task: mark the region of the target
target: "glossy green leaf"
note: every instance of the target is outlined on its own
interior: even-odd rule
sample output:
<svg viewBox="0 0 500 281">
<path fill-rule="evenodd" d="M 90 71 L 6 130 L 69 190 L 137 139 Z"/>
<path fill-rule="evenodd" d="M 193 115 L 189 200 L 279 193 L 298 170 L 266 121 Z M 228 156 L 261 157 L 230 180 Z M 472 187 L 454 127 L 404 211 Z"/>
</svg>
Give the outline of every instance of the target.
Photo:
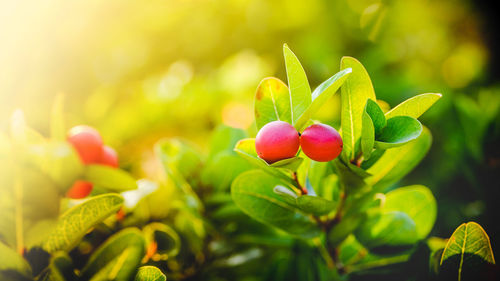
<svg viewBox="0 0 500 281">
<path fill-rule="evenodd" d="M 430 147 L 432 140 L 431 134 L 428 129 L 424 127 L 421 135 L 416 140 L 399 147 L 387 150 L 378 160 L 378 161 L 366 171 L 373 175 L 366 179 L 367 183 L 374 186 L 377 190 L 381 191 L 385 188 L 395 183 L 407 174 L 423 159 Z"/>
<path fill-rule="evenodd" d="M 302 131 L 306 126 L 309 119 L 324 105 L 327 100 L 335 94 L 340 87 L 350 75 L 353 69 L 348 68 L 340 71 L 325 81 L 321 84 L 313 91 L 312 96 L 312 102 L 302 114 L 294 125 L 294 126 L 298 131 Z"/>
<path fill-rule="evenodd" d="M 362 129 L 362 117 L 364 109 L 368 99 L 376 100 L 374 90 L 369 76 L 362 64 L 354 58 L 350 57 L 343 57 L 341 61 L 341 69 L 352 68 L 352 73 L 346 81 L 342 84 L 341 91 L 341 101 L 342 105 L 341 110 L 342 137 L 344 146 L 343 147 L 343 154 L 347 161 L 353 160 L 360 148 L 358 142 L 361 137 Z"/>
<path fill-rule="evenodd" d="M 123 202 L 123 198 L 116 194 L 105 194 L 90 198 L 84 202 L 71 208 L 61 215 L 57 225 L 53 231 L 45 241 L 43 247 L 47 252 L 52 253 L 61 250 L 67 251 L 73 248 L 87 232 L 91 228 L 105 219 L 109 216 L 117 212 Z"/>
<path fill-rule="evenodd" d="M 64 252 L 58 252 L 53 255 L 50 261 L 49 268 L 50 272 L 49 273 L 49 280 L 54 281 L 79 280 L 75 273 L 75 269 L 72 261 L 68 254 Z"/>
<path fill-rule="evenodd" d="M 372 100 L 373 99 L 368 99 L 365 108 L 365 112 L 371 117 L 374 127 L 376 136 L 380 135 L 380 134 L 384 128 L 387 124 L 387 121 L 385 116 L 382 110 L 376 101 Z"/>
<path fill-rule="evenodd" d="M 278 79 L 273 77 L 266 78 L 261 81 L 256 91 L 255 98 L 255 119 L 258 131 L 266 124 L 270 122 L 279 120 L 287 122 L 291 124 L 292 122 L 291 102 L 290 93 L 285 83 Z"/>
<path fill-rule="evenodd" d="M 427 93 L 425 94 L 417 95 L 403 102 L 391 110 L 386 113 L 385 115 L 387 119 L 397 116 L 409 116 L 415 118 L 419 117 L 433 105 L 436 101 L 442 97 L 442 95 L 438 93 Z"/>
<path fill-rule="evenodd" d="M 247 137 L 247 133 L 244 130 L 223 125 L 219 125 L 214 131 L 211 136 L 210 141 L 209 149 L 208 162 L 210 162 L 217 154 L 225 152 L 233 152 L 234 147 L 238 141 Z"/>
<path fill-rule="evenodd" d="M 0 272 L 8 270 L 13 270 L 25 277 L 30 278 L 32 273 L 30 267 L 24 258 L 15 251 L 0 241 Z M 0 273 L 0 277 L 2 277 L 1 275 Z"/>
<path fill-rule="evenodd" d="M 143 266 L 138 269 L 138 270 L 136 275 L 134 281 L 166 281 L 167 279 L 165 275 L 161 272 L 161 270 L 156 267 L 152 266 Z"/>
<path fill-rule="evenodd" d="M 81 277 L 86 280 L 130 280 L 141 261 L 145 252 L 145 241 L 141 232 L 135 228 L 126 228 L 108 238 L 104 243 L 97 248 L 90 257 L 82 272 Z"/>
<path fill-rule="evenodd" d="M 286 44 L 283 46 L 283 50 L 288 82 L 290 94 L 291 116 L 293 126 L 302 114 L 303 114 L 312 102 L 311 91 L 305 72 L 303 68 L 295 54 L 291 50 Z"/>
<path fill-rule="evenodd" d="M 299 167 L 303 161 L 305 159 L 298 157 L 293 157 L 291 158 L 283 159 L 275 162 L 271 164 L 268 165 L 271 167 L 287 169 L 292 171 L 296 171 Z"/>
<path fill-rule="evenodd" d="M 307 216 L 303 214 L 297 209 L 285 202 L 280 195 L 274 193 L 273 188 L 278 185 L 287 185 L 284 182 L 260 170 L 252 170 L 244 173 L 237 177 L 232 185 L 231 191 L 234 202 L 248 215 L 259 221 L 276 227 L 295 235 L 307 238 L 318 236 L 320 231 L 314 222 Z"/>
<path fill-rule="evenodd" d="M 397 246 L 410 245 L 418 241 L 418 239 L 415 222 L 405 213 L 397 211 L 391 211 L 389 212 L 377 212 L 368 216 L 361 224 L 359 228 L 355 231 L 355 235 L 358 241 L 366 247 L 369 248 L 373 248 L 381 246 Z"/>
<path fill-rule="evenodd" d="M 115 168 L 104 165 L 87 165 L 85 168 L 84 179 L 91 182 L 95 185 L 103 188 L 109 191 L 121 192 L 138 188 L 135 179 L 128 173 L 120 169 Z"/>
<path fill-rule="evenodd" d="M 361 149 L 363 156 L 364 159 L 369 159 L 371 155 L 375 142 L 375 130 L 373 122 L 370 116 L 366 111 L 366 107 L 364 113 L 363 111 L 362 123 L 361 144 Z"/>
<path fill-rule="evenodd" d="M 417 237 L 420 239 L 424 239 L 431 231 L 437 216 L 437 203 L 431 191 L 427 187 L 419 185 L 415 185 L 411 186 L 403 187 L 394 190 L 386 194 L 385 198 L 385 202 L 383 206 L 383 211 L 400 211 L 406 213 L 416 224 Z"/>
<path fill-rule="evenodd" d="M 325 215 L 335 210 L 337 203 L 320 197 L 307 195 L 303 195 L 296 198 L 297 205 L 300 209 L 306 213 L 312 214 L 316 216 L 320 216 Z"/>
<path fill-rule="evenodd" d="M 469 222 L 461 225 L 456 229 L 448 241 L 442 255 L 440 263 L 440 275 L 448 280 L 483 280 L 484 269 L 490 264 L 496 264 L 491 247 L 489 237 L 481 226 L 474 222 Z"/>
<path fill-rule="evenodd" d="M 406 116 L 397 116 L 391 118 L 387 120 L 387 125 L 383 129 L 381 133 L 377 136 L 375 144 L 377 148 L 386 149 L 395 147 L 400 146 L 409 142 L 419 137 L 422 132 L 423 128 L 422 124 L 416 119 L 412 117 Z"/>
</svg>

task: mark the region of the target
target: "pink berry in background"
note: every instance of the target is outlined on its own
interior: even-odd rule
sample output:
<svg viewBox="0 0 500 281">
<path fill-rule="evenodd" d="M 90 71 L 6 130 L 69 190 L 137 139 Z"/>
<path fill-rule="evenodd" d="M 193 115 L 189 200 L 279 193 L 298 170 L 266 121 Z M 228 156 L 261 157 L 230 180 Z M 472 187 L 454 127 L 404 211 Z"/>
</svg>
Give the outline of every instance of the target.
<svg viewBox="0 0 500 281">
<path fill-rule="evenodd" d="M 112 148 L 108 146 L 103 146 L 101 157 L 99 163 L 105 165 L 107 165 L 111 167 L 118 168 L 119 165 L 118 158 L 116 151 Z"/>
<path fill-rule="evenodd" d="M 102 138 L 97 130 L 91 127 L 84 125 L 80 125 L 70 129 L 67 139 L 73 146 L 77 151 L 83 163 L 86 164 L 96 163 L 100 161 L 103 143 Z"/>
<path fill-rule="evenodd" d="M 301 135 L 300 140 L 300 144 L 303 152 L 310 158 L 315 161 L 324 162 L 330 161 L 336 158 L 342 152 L 343 142 L 341 136 L 333 127 L 323 124 L 313 124 L 305 129 Z"/>
<path fill-rule="evenodd" d="M 259 157 L 269 163 L 272 163 L 284 159 L 294 157 L 299 149 L 300 142 L 297 130 L 289 123 L 282 121 L 274 121 L 267 124 L 261 128 L 256 137 L 255 146 L 256 144 L 256 150 Z"/>
<path fill-rule="evenodd" d="M 73 199 L 81 199 L 87 197 L 91 192 L 93 188 L 93 187 L 92 183 L 85 181 L 81 180 L 77 180 L 69 190 L 67 191 L 66 196 Z"/>
</svg>

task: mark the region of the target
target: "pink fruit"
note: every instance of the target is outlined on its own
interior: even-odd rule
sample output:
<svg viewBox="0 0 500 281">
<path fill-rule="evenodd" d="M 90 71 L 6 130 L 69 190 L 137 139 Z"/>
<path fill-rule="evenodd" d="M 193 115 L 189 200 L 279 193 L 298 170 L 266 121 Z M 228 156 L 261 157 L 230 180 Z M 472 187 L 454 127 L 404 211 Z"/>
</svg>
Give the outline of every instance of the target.
<svg viewBox="0 0 500 281">
<path fill-rule="evenodd" d="M 330 161 L 336 158 L 342 152 L 343 142 L 341 136 L 333 127 L 323 124 L 313 124 L 305 129 L 301 135 L 300 140 L 300 144 L 303 152 L 310 158 L 315 161 L 324 162 Z"/>
<path fill-rule="evenodd" d="M 107 165 L 111 167 L 118 168 L 119 164 L 118 161 L 118 157 L 116 151 L 112 148 L 108 146 L 103 146 L 101 157 L 99 163 L 105 165 Z"/>
<path fill-rule="evenodd" d="M 274 121 L 267 124 L 261 128 L 256 137 L 255 145 L 258 156 L 269 163 L 272 163 L 284 159 L 294 157 L 298 151 L 300 143 L 299 134 L 293 126 L 286 122 L 282 121 Z"/>
<path fill-rule="evenodd" d="M 87 197 L 91 192 L 93 188 L 93 187 L 92 183 L 85 181 L 79 180 L 78 179 L 68 191 L 67 190 L 66 196 L 73 199 L 81 199 Z"/>
<path fill-rule="evenodd" d="M 83 125 L 81 125 L 72 128 L 69 132 L 68 137 L 68 142 L 72 144 L 77 151 L 83 163 L 86 164 L 96 163 L 100 161 L 103 143 L 102 138 L 97 130 L 91 127 Z"/>
</svg>

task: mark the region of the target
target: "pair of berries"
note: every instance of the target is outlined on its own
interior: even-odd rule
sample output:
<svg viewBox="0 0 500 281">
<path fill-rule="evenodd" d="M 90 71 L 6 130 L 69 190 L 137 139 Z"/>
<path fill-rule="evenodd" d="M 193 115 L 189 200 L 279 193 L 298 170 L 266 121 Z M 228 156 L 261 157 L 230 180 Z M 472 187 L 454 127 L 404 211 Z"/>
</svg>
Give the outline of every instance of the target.
<svg viewBox="0 0 500 281">
<path fill-rule="evenodd" d="M 343 145 L 342 139 L 340 135 L 333 127 L 323 124 L 314 124 L 308 127 L 300 134 L 293 126 L 286 122 L 282 121 L 274 121 L 267 124 L 261 128 L 256 137 L 256 150 L 259 157 L 269 163 L 272 163 L 284 159 L 294 157 L 301 146 L 303 152 L 310 158 L 315 161 L 324 162 L 330 161 L 334 159 L 341 153 Z"/>
<path fill-rule="evenodd" d="M 114 168 L 118 168 L 118 157 L 116 151 L 112 148 L 103 144 L 103 141 L 101 136 L 97 130 L 91 127 L 82 125 L 71 128 L 68 134 L 67 140 L 76 150 L 81 160 L 85 165 L 96 164 L 106 165 Z M 78 179 L 67 192 L 67 197 L 75 199 L 80 199 L 89 195 L 93 188 L 92 183 Z"/>
</svg>

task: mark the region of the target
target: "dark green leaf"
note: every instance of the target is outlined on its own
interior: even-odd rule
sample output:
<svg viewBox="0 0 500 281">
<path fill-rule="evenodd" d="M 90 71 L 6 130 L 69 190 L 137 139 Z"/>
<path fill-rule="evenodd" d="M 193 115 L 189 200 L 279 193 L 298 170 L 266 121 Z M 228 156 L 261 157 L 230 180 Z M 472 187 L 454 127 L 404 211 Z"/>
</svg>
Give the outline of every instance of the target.
<svg viewBox="0 0 500 281">
<path fill-rule="evenodd" d="M 367 248 L 372 248 L 382 246 L 397 246 L 410 245 L 414 243 L 418 240 L 416 226 L 413 220 L 405 213 L 397 211 L 392 211 L 388 212 L 377 212 L 369 215 L 355 232 L 357 240 Z"/>
<path fill-rule="evenodd" d="M 313 91 L 312 96 L 312 102 L 298 119 L 294 126 L 298 131 L 302 131 L 306 126 L 308 121 L 325 103 L 330 97 L 334 95 L 350 74 L 352 71 L 352 69 L 348 68 L 340 71 L 321 84 Z"/>
<path fill-rule="evenodd" d="M 427 187 L 419 185 L 414 185 L 396 189 L 386 194 L 385 201 L 383 208 L 384 211 L 400 211 L 406 213 L 416 224 L 417 237 L 421 239 L 425 238 L 430 232 L 436 219 L 437 213 L 437 206 L 436 201 L 430 190 Z"/>
<path fill-rule="evenodd" d="M 387 120 L 387 124 L 377 138 L 375 143 L 377 148 L 384 149 L 400 146 L 409 142 L 417 138 L 421 135 L 423 128 L 420 122 L 416 119 L 412 117 L 406 116 L 397 116 L 391 118 Z"/>
<path fill-rule="evenodd" d="M 297 122 L 299 118 L 306 110 L 312 102 L 311 91 L 305 72 L 297 57 L 295 55 L 289 48 L 286 44 L 283 47 L 284 57 L 286 68 L 289 88 L 290 94 L 290 100 L 292 111 L 291 117 L 293 126 Z"/>
<path fill-rule="evenodd" d="M 231 190 L 234 202 L 248 215 L 261 222 L 277 227 L 290 233 L 291 234 L 307 238 L 318 236 L 321 232 L 312 220 L 284 201 L 281 196 L 273 192 L 273 188 L 278 185 L 287 185 L 284 182 L 260 170 L 252 170 L 244 173 L 237 177 L 233 183 Z"/>
<path fill-rule="evenodd" d="M 50 272 L 49 273 L 49 279 L 53 281 L 79 280 L 74 271 L 75 269 L 71 258 L 64 252 L 58 252 L 51 257 L 49 268 Z"/>
<path fill-rule="evenodd" d="M 290 93 L 285 83 L 278 79 L 273 77 L 269 78 L 266 78 L 261 81 L 256 91 L 255 98 L 255 118 L 258 131 L 266 124 L 270 122 L 280 120 L 292 124 L 292 118 Z"/>
<path fill-rule="evenodd" d="M 165 224 L 157 222 L 153 222 L 145 226 L 143 230 L 148 241 L 150 242 L 154 240 L 157 245 L 157 249 L 158 253 L 163 254 L 168 256 L 166 257 L 173 257 L 177 255 L 180 249 L 181 245 L 181 241 L 179 236 L 172 228 Z"/>
<path fill-rule="evenodd" d="M 461 225 L 456 229 L 448 241 L 442 255 L 440 263 L 440 275 L 448 280 L 484 280 L 484 269 L 490 264 L 495 264 L 495 262 L 488 235 L 480 225 L 474 222 L 469 222 Z"/>
<path fill-rule="evenodd" d="M 86 280 L 88 279 L 97 280 L 129 280 L 136 270 L 142 259 L 145 251 L 145 241 L 141 232 L 135 228 L 126 228 L 108 238 L 90 257 L 82 272 L 81 277 Z"/>
<path fill-rule="evenodd" d="M 304 195 L 296 198 L 297 205 L 300 209 L 306 213 L 310 213 L 316 216 L 320 216 L 325 215 L 335 210 L 337 203 L 320 197 L 307 195 Z"/>
<path fill-rule="evenodd" d="M 69 250 L 73 248 L 87 232 L 89 229 L 102 221 L 119 210 L 123 202 L 123 198 L 116 194 L 106 194 L 93 197 L 80 204 L 73 207 L 60 216 L 57 226 L 45 241 L 43 245 L 44 250 L 50 253 L 53 253 L 60 250 Z"/>
<path fill-rule="evenodd" d="M 136 189 L 137 185 L 135 179 L 128 173 L 120 169 L 115 168 L 103 165 L 86 165 L 85 172 L 84 176 L 85 180 L 89 181 L 96 185 L 109 191 L 117 192 L 121 192 L 129 190 Z"/>
<path fill-rule="evenodd" d="M 352 68 L 352 73 L 346 81 L 342 84 L 341 91 L 341 98 L 342 106 L 341 111 L 342 137 L 344 145 L 342 153 L 346 161 L 351 161 L 355 158 L 360 148 L 358 142 L 361 137 L 362 127 L 362 117 L 365 106 L 368 99 L 376 100 L 374 90 L 368 74 L 362 64 L 357 60 L 351 57 L 343 57 L 341 61 L 341 69 Z"/>
<path fill-rule="evenodd" d="M 425 94 L 417 95 L 403 102 L 385 114 L 387 119 L 397 116 L 409 116 L 415 118 L 419 117 L 439 99 L 443 96 L 437 93 L 427 93 Z"/>
<path fill-rule="evenodd" d="M 135 281 L 166 281 L 167 279 L 165 275 L 161 272 L 161 270 L 156 267 L 152 266 L 143 266 L 139 268 L 134 280 Z"/>
<path fill-rule="evenodd" d="M 382 131 L 387 124 L 387 121 L 385 116 L 382 110 L 378 104 L 378 103 L 371 99 L 368 99 L 365 108 L 365 110 L 370 117 L 373 123 L 375 131 L 376 136 L 380 135 Z"/>
</svg>

